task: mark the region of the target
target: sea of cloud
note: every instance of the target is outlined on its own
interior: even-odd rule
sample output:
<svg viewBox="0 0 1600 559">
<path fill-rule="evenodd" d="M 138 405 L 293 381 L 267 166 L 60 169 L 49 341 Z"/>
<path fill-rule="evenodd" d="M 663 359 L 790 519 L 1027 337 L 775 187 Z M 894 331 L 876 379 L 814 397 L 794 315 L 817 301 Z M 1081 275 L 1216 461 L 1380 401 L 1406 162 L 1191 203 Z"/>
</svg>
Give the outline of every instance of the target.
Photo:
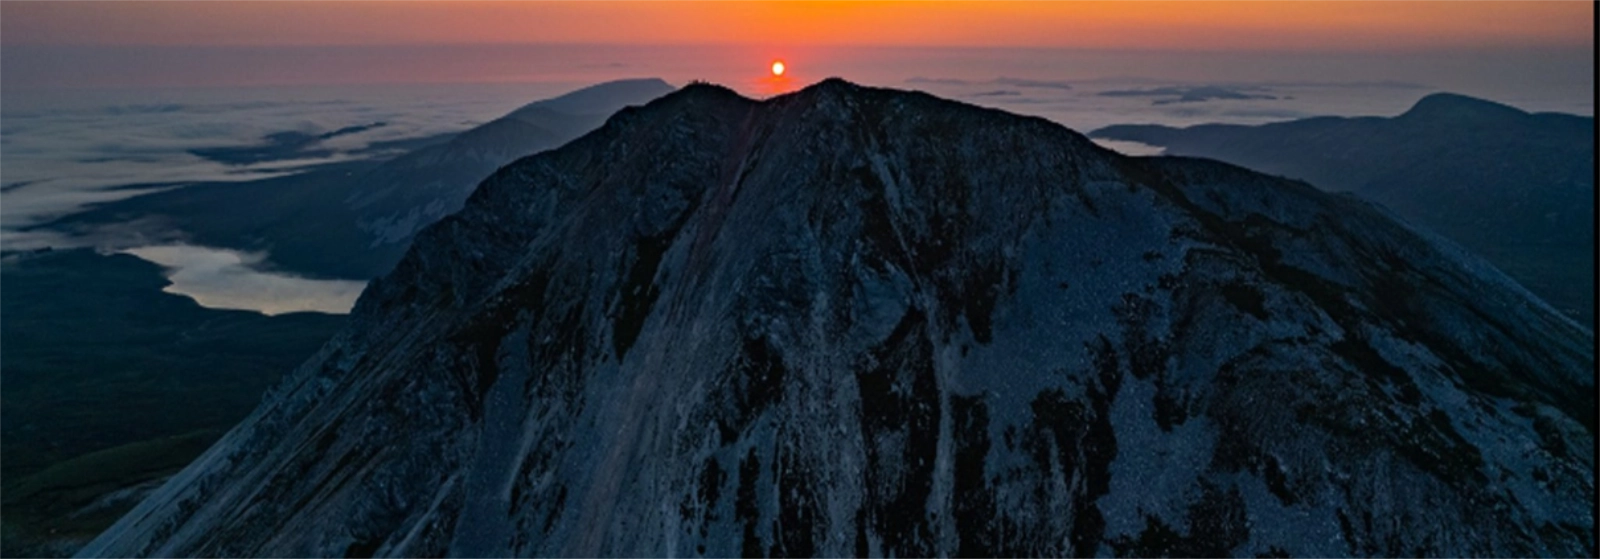
<svg viewBox="0 0 1600 559">
<path fill-rule="evenodd" d="M 265 256 L 172 242 L 186 236 L 149 220 L 103 226 L 88 234 L 65 235 L 36 226 L 95 205 L 201 182 L 248 181 L 295 173 L 317 165 L 396 155 L 399 151 L 382 149 L 386 143 L 458 132 L 501 115 L 529 101 L 558 94 L 581 84 L 548 83 L 410 87 L 370 86 L 40 91 L 8 91 L 0 101 L 0 250 L 24 250 L 86 246 L 125 251 L 168 268 L 169 292 L 187 295 L 208 307 L 253 310 L 269 314 L 304 311 L 344 313 L 352 306 L 365 283 L 306 279 L 259 266 Z M 196 151 L 268 145 L 273 134 L 294 133 L 316 136 L 354 127 L 359 130 L 317 141 L 302 153 L 291 152 L 242 165 L 197 155 Z"/>
<path fill-rule="evenodd" d="M 162 244 L 129 249 L 125 252 L 165 267 L 168 271 L 167 278 L 171 283 L 162 290 L 191 297 L 202 306 L 214 308 L 252 310 L 270 315 L 294 312 L 348 313 L 367 284 L 359 281 L 313 279 L 263 271 L 257 266 L 266 259 L 264 254 L 243 252 L 184 244 Z"/>
<path fill-rule="evenodd" d="M 7 91 L 0 103 L 0 246 L 14 249 L 19 229 L 102 202 L 194 182 L 253 180 L 292 173 L 314 165 L 389 155 L 370 149 L 385 142 L 460 131 L 509 111 L 528 101 L 560 92 L 572 84 L 492 84 L 465 86 L 324 86 L 318 87 Z M 191 151 L 267 144 L 268 135 L 293 132 L 315 135 L 377 123 L 383 124 L 318 142 L 316 153 L 235 165 L 199 156 Z"/>
<path fill-rule="evenodd" d="M 194 182 L 251 180 L 292 173 L 312 165 L 389 155 L 371 148 L 384 142 L 459 131 L 501 115 L 529 101 L 552 96 L 582 84 L 571 83 L 316 86 L 265 88 L 222 88 L 9 92 L 0 103 L 0 196 L 1 244 L 16 249 L 17 230 L 89 205 Z M 981 80 L 923 76 L 903 79 L 862 80 L 873 85 L 914 89 L 1019 113 L 1045 117 L 1082 132 L 1113 124 L 1142 123 L 1185 125 L 1213 122 L 1253 124 L 1316 115 L 1396 115 L 1432 88 L 1402 82 L 1193 84 L 1136 78 L 1075 82 L 1038 77 L 1025 78 L 1001 76 Z M 318 141 L 316 153 L 236 165 L 195 154 L 196 150 L 265 145 L 270 135 L 291 132 L 313 135 L 364 125 L 368 128 Z M 1251 98 L 1175 102 L 1159 95 L 1106 95 L 1135 88 L 1151 91 L 1165 87 L 1208 87 L 1250 91 Z"/>
<path fill-rule="evenodd" d="M 310 310 L 341 312 L 355 299 L 350 285 L 309 283 L 252 267 L 259 257 L 199 247 L 162 248 L 182 234 L 164 235 L 144 227 L 108 228 L 104 234 L 70 239 L 30 227 L 105 202 L 199 182 L 251 180 L 293 173 L 319 164 L 395 155 L 385 143 L 457 132 L 502 115 L 526 103 L 588 85 L 569 81 L 523 83 L 174 88 L 8 91 L 0 103 L 0 248 L 11 250 L 88 244 L 129 251 L 172 269 L 173 288 L 209 305 L 275 312 Z M 1400 81 L 1194 81 L 1141 77 L 1069 80 L 1041 74 L 980 76 L 870 72 L 856 80 L 868 85 L 920 90 L 970 103 L 1046 118 L 1085 133 L 1107 125 L 1147 123 L 1182 126 L 1213 122 L 1255 124 L 1321 115 L 1397 115 L 1438 86 Z M 293 151 L 242 163 L 198 155 L 209 150 L 266 146 L 285 132 L 307 136 L 330 135 L 302 152 Z M 776 94 L 771 83 L 753 79 L 729 84 L 751 96 Z M 1133 155 L 1158 154 L 1160 149 L 1128 142 L 1103 142 L 1108 147 Z M 156 238 L 152 247 L 140 250 L 138 238 L 114 238 L 124 232 Z M 295 286 L 286 290 L 262 289 L 266 284 Z M 780 84 L 791 89 L 805 85 L 797 81 Z"/>
<path fill-rule="evenodd" d="M 1406 82 L 1318 83 L 1235 82 L 1182 82 L 1140 78 L 1104 79 L 1075 82 L 1070 89 L 1053 86 L 1006 86 L 998 91 L 992 82 L 976 82 L 935 78 L 911 78 L 902 86 L 1016 113 L 1044 117 L 1083 133 L 1114 124 L 1161 124 L 1171 126 L 1187 126 L 1206 123 L 1257 124 L 1317 116 L 1392 116 L 1401 113 L 1421 97 L 1438 89 L 1430 85 Z"/>
</svg>

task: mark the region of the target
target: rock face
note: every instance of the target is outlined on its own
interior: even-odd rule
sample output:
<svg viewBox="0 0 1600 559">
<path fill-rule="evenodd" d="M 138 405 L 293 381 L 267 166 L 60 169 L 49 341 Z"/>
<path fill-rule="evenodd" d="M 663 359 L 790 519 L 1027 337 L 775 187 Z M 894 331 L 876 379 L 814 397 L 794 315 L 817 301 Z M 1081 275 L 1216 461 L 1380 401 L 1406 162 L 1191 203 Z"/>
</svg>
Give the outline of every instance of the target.
<svg viewBox="0 0 1600 559">
<path fill-rule="evenodd" d="M 248 420 L 87 548 L 85 555 L 491 556 L 844 555 L 1593 555 L 1594 336 L 1461 249 L 1395 222 L 1363 202 L 1211 161 L 1118 156 L 1049 121 L 832 80 L 760 103 L 712 85 L 692 85 L 640 108 L 621 111 L 591 135 L 498 170 L 457 213 L 424 230 L 397 269 L 367 290 L 343 332 L 274 392 Z"/>
<path fill-rule="evenodd" d="M 1321 117 L 1255 126 L 1205 125 L 1182 128 L 1142 125 L 1106 127 L 1089 133 L 1094 137 L 1141 142 L 1166 147 L 1166 154 L 1209 157 L 1274 174 L 1302 179 L 1329 190 L 1353 192 L 1388 207 L 1403 218 L 1433 230 L 1479 254 L 1563 312 L 1593 329 L 1595 322 L 1595 119 L 1556 113 L 1531 114 L 1506 105 L 1459 95 L 1440 93 L 1424 97 L 1411 109 L 1393 118 L 1366 117 L 1356 118 Z"/>
</svg>

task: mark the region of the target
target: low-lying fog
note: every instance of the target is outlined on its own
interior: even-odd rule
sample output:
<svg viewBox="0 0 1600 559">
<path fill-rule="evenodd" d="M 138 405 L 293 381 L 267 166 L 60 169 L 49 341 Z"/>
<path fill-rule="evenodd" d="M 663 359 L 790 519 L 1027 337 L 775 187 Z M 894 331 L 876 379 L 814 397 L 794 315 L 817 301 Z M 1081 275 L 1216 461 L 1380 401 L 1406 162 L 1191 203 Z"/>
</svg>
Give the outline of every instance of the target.
<svg viewBox="0 0 1600 559">
<path fill-rule="evenodd" d="M 173 283 L 162 291 L 187 296 L 209 308 L 253 310 L 269 315 L 309 311 L 336 314 L 348 313 L 367 284 L 359 281 L 311 279 L 257 269 L 263 255 L 198 246 L 177 244 L 134 248 L 123 251 L 168 268 L 167 278 Z"/>
<path fill-rule="evenodd" d="M 0 179 L 0 248 L 8 250 L 89 245 L 128 252 L 172 268 L 170 291 L 195 297 L 202 305 L 277 313 L 305 310 L 346 313 L 364 285 L 360 282 L 312 280 L 263 271 L 255 267 L 265 256 L 191 245 L 142 246 L 149 241 L 60 237 L 32 226 L 100 203 L 199 181 L 242 181 L 286 174 L 319 164 L 398 155 L 400 141 L 461 131 L 500 116 L 524 104 L 598 82 L 628 77 L 662 77 L 679 86 L 697 78 L 723 83 L 755 98 L 790 91 L 834 74 L 867 85 L 919 90 L 967 102 L 1047 118 L 1082 132 L 1113 124 L 1151 123 L 1182 126 L 1211 122 L 1255 124 L 1321 115 L 1397 115 L 1427 93 L 1444 90 L 1482 96 L 1524 108 L 1593 114 L 1593 73 L 1573 78 L 1565 59 L 1532 66 L 1512 60 L 1480 60 L 1471 67 L 1408 59 L 1383 65 L 1329 58 L 1271 65 L 1213 55 L 1068 53 L 1035 50 L 953 49 L 882 49 L 852 53 L 840 49 L 784 53 L 790 71 L 778 79 L 765 72 L 768 53 L 694 55 L 693 48 L 591 49 L 556 57 L 536 47 L 476 54 L 508 58 L 499 74 L 478 77 L 475 83 L 312 85 L 261 87 L 196 82 L 196 87 L 158 87 L 150 83 L 72 82 L 94 74 L 79 68 L 65 74 L 40 48 L 6 53 L 7 78 L 0 108 L 0 140 L 4 174 Z M 151 58 L 140 79 L 202 80 L 188 54 L 162 50 L 171 59 Z M 343 75 L 362 76 L 399 63 L 372 52 L 349 60 Z M 1158 148 L 1125 142 L 1101 143 L 1133 156 L 1158 154 Z M 180 231 L 154 231 L 128 226 L 144 239 L 185 238 Z M 117 56 L 82 55 L 83 69 L 112 64 Z M 232 76 L 231 66 L 204 76 Z M 470 77 L 451 75 L 440 81 L 468 82 Z M 276 64 L 269 54 L 255 53 L 263 64 Z"/>
</svg>

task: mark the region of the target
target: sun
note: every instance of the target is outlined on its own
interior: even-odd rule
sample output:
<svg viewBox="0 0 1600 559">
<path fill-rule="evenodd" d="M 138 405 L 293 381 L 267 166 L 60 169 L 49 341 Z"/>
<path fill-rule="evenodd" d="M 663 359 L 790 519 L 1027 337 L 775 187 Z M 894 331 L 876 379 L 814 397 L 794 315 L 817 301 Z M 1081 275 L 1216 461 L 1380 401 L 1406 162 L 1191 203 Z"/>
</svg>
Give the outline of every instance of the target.
<svg viewBox="0 0 1600 559">
<path fill-rule="evenodd" d="M 776 60 L 771 65 L 771 71 L 774 76 L 782 76 L 786 70 L 786 66 L 784 62 L 780 60 Z"/>
</svg>

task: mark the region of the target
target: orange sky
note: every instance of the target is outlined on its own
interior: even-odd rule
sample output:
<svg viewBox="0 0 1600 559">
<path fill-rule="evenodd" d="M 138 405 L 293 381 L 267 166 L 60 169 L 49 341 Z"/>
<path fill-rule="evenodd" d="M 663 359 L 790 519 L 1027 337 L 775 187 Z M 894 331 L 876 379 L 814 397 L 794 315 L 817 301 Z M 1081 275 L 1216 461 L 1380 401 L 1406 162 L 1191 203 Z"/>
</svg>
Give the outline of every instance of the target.
<svg viewBox="0 0 1600 559">
<path fill-rule="evenodd" d="M 1581 1 L 1547 2 L 1049 2 L 1027 3 L 967 2 L 921 3 L 838 2 L 813 3 L 423 2 L 24 2 L 0 1 L 0 41 L 11 44 L 343 45 L 357 44 L 568 43 L 675 44 L 710 43 L 796 45 L 1010 46 L 1156 50 L 1401 50 L 1476 47 L 1569 47 L 1593 45 L 1593 2 Z"/>
</svg>

